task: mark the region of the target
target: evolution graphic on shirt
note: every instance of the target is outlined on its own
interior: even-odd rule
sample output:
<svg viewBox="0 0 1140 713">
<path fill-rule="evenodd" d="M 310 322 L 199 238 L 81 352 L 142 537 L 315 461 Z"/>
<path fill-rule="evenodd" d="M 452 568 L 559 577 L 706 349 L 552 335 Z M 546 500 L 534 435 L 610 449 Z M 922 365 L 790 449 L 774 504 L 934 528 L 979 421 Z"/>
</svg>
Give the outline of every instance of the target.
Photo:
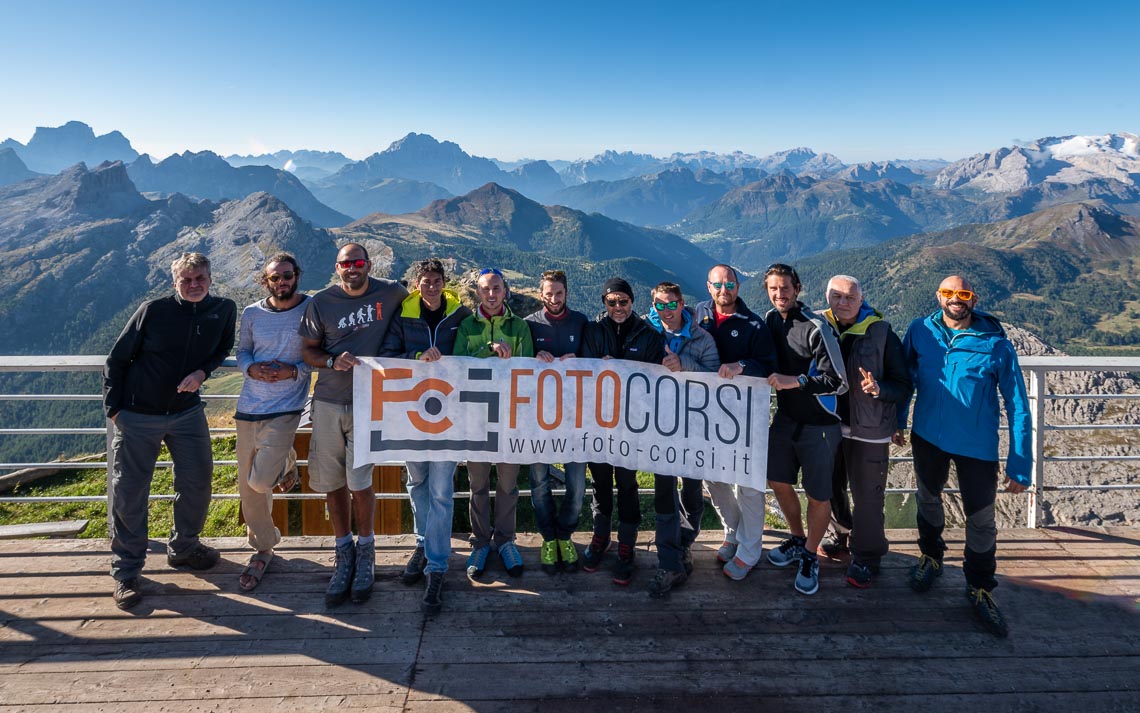
<svg viewBox="0 0 1140 713">
<path fill-rule="evenodd" d="M 338 321 L 337 328 L 342 330 L 351 327 L 367 326 L 370 323 L 383 320 L 383 306 L 380 302 L 360 307 L 355 311 L 350 313 L 345 317 L 341 317 Z"/>
</svg>

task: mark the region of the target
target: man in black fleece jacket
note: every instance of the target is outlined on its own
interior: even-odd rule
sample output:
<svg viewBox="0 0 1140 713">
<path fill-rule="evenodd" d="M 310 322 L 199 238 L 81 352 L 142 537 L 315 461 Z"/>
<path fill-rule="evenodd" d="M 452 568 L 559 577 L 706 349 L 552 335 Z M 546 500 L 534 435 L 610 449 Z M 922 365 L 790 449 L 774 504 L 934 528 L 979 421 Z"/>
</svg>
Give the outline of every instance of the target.
<svg viewBox="0 0 1140 713">
<path fill-rule="evenodd" d="M 198 390 L 209 374 L 223 362 L 234 344 L 236 308 L 234 301 L 209 295 L 211 280 L 209 259 L 201 253 L 185 253 L 171 264 L 175 294 L 142 303 L 116 341 L 105 363 L 103 392 L 105 413 L 115 424 L 111 473 L 111 573 L 117 584 L 113 597 L 119 607 L 126 610 L 142 601 L 139 575 L 144 565 L 148 538 L 148 497 L 160 446 L 165 441 L 174 463 L 174 525 L 168 543 L 168 562 L 173 566 L 187 565 L 196 569 L 208 569 L 218 562 L 219 553 L 199 541 L 212 491 L 213 460 L 208 427 Z"/>
<path fill-rule="evenodd" d="M 779 567 L 798 565 L 794 589 L 810 596 L 818 590 L 818 565 L 816 550 L 830 522 L 830 503 L 834 462 L 842 438 L 836 398 L 847 391 L 846 373 L 834 330 L 826 320 L 818 316 L 798 301 L 801 285 L 798 275 L 790 266 L 775 263 L 765 272 L 765 288 L 774 308 L 766 314 L 766 323 L 776 346 L 777 372 L 768 376 L 769 385 L 777 392 L 777 411 L 769 430 L 767 479 L 787 520 L 791 536 L 767 554 L 769 562 Z M 794 488 L 801 470 L 803 487 L 808 501 L 806 534 L 799 500 Z"/>
</svg>

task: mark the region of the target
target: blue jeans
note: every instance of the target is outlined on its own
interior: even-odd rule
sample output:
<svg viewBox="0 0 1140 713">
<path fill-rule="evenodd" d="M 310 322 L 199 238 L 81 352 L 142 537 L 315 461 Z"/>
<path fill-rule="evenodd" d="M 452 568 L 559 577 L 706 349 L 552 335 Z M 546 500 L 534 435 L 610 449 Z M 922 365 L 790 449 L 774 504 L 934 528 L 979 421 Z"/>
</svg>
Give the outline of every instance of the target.
<svg viewBox="0 0 1140 713">
<path fill-rule="evenodd" d="M 569 540 L 577 528 L 582 507 L 585 485 L 586 463 L 565 463 L 564 467 L 565 477 L 565 491 L 560 508 L 556 511 L 551 485 L 550 464 L 535 464 L 530 467 L 531 485 L 531 496 L 536 525 L 544 540 Z"/>
<path fill-rule="evenodd" d="M 425 572 L 446 572 L 451 549 L 451 540 L 453 519 L 455 462 L 407 462 L 408 477 L 407 484 L 413 515 L 417 546 L 424 546 L 427 561 Z"/>
</svg>

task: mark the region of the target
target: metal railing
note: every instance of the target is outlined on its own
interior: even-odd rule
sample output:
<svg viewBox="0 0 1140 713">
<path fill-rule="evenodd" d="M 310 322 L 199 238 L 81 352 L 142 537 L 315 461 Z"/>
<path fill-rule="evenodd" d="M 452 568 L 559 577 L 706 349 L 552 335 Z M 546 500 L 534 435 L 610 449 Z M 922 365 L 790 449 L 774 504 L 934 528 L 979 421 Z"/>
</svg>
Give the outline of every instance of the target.
<svg viewBox="0 0 1140 713">
<path fill-rule="evenodd" d="M 1030 486 L 1026 492 L 1029 499 L 1027 527 L 1036 528 L 1041 514 L 1043 493 L 1051 491 L 1140 490 L 1140 478 L 1121 484 L 1047 484 L 1044 467 L 1050 463 L 1075 462 L 1139 462 L 1140 455 L 1045 455 L 1046 435 L 1051 431 L 1140 431 L 1140 423 L 1049 424 L 1046 420 L 1046 405 L 1049 401 L 1065 399 L 1128 400 L 1140 399 L 1140 393 L 1048 393 L 1046 382 L 1048 373 L 1085 371 L 1140 373 L 1140 357 L 1022 357 L 1019 363 L 1027 376 L 1032 428 L 1033 461 Z M 104 356 L 6 356 L 0 357 L 0 373 L 101 372 L 105 360 Z M 107 455 L 112 453 L 113 423 L 107 418 L 104 427 L 72 428 L 0 428 L 0 435 L 105 435 Z M 113 465 L 105 461 L 68 461 L 0 463 L 0 471 L 34 468 L 72 469 L 107 469 Z M 0 394 L 0 401 L 20 400 L 63 401 L 101 401 L 100 394 Z M 55 502 L 91 502 L 107 500 L 109 496 L 10 496 L 0 498 L 4 503 Z M 314 493 L 275 494 L 275 498 L 299 500 L 324 498 L 324 494 Z M 206 394 L 202 397 L 206 402 L 236 400 L 238 394 Z M 408 500 L 407 492 L 375 493 L 378 499 Z M 217 372 L 237 372 L 235 360 L 229 357 Z M 916 488 L 887 488 L 890 493 L 915 493 Z M 211 434 L 234 433 L 234 428 L 211 428 Z M 216 460 L 216 466 L 237 466 L 236 460 Z M 238 494 L 214 494 L 214 499 L 238 499 Z M 152 495 L 151 500 L 171 500 L 174 495 Z M 891 462 L 910 461 L 909 457 L 892 457 Z M 159 461 L 156 467 L 171 467 L 171 461 Z M 652 494 L 652 489 L 642 489 L 640 494 Z M 468 493 L 457 493 L 457 497 L 469 497 Z M 298 465 L 307 465 L 307 460 L 299 460 Z M 957 492 L 949 487 L 944 492 Z"/>
</svg>

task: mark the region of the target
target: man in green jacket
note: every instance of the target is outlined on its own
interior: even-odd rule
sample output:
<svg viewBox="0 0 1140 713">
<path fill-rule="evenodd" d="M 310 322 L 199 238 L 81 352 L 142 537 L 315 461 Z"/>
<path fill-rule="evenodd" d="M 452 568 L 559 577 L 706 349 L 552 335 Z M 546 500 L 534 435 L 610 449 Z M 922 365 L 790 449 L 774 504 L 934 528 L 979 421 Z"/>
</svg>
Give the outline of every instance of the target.
<svg viewBox="0 0 1140 713">
<path fill-rule="evenodd" d="M 507 572 L 513 577 L 522 576 L 523 560 L 514 543 L 518 494 L 517 481 L 520 464 L 495 463 L 498 478 L 496 494 L 494 527 L 492 531 L 489 489 L 492 463 L 467 462 L 471 491 L 469 509 L 472 531 L 472 550 L 467 562 L 467 575 L 478 579 L 483 573 L 493 543 Z M 501 272 L 493 267 L 480 271 L 476 284 L 479 307 L 460 324 L 453 352 L 456 356 L 509 359 L 513 356 L 534 357 L 534 351 L 530 329 L 526 322 L 512 312 L 505 302 L 510 292 Z"/>
</svg>

